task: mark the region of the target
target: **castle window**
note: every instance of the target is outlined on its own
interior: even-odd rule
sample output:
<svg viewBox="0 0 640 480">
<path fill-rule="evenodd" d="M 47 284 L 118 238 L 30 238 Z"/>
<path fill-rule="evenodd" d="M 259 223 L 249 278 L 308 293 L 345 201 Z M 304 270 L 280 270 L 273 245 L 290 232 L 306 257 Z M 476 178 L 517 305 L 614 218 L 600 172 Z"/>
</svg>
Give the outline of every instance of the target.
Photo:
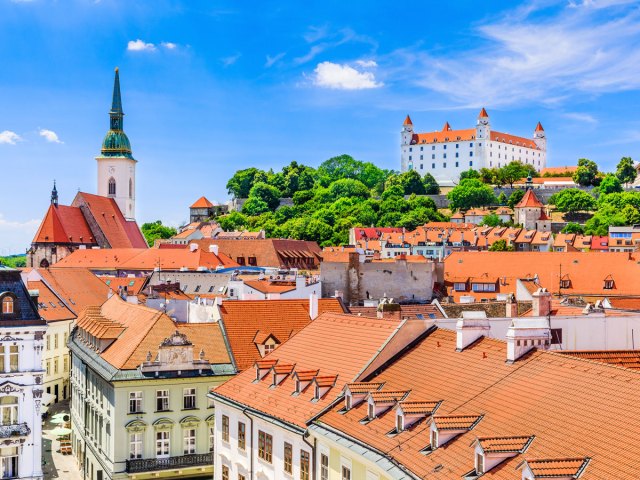
<svg viewBox="0 0 640 480">
<path fill-rule="evenodd" d="M 133 186 L 132 179 L 129 179 L 129 198 L 132 199 L 133 197 Z"/>
<path fill-rule="evenodd" d="M 436 168 L 436 164 L 434 163 L 432 163 L 432 169 L 435 169 Z"/>
<path fill-rule="evenodd" d="M 443 158 L 447 159 L 446 158 L 446 153 L 444 153 L 443 156 Z"/>
<path fill-rule="evenodd" d="M 460 148 L 459 147 L 459 144 L 456 143 L 456 149 Z M 458 138 L 459 138 L 459 137 L 458 136 Z"/>
<path fill-rule="evenodd" d="M 422 170 L 424 168 L 422 163 L 421 165 L 420 163 L 420 170 Z"/>
<path fill-rule="evenodd" d="M 456 161 L 455 164 L 456 167 L 459 167 L 459 162 Z"/>
<path fill-rule="evenodd" d="M 420 149 L 420 151 L 423 151 L 423 146 L 421 146 Z"/>
<path fill-rule="evenodd" d="M 112 176 L 108 181 L 108 194 L 111 195 L 116 195 L 116 182 L 114 178 Z"/>
<path fill-rule="evenodd" d="M 468 145 L 471 147 L 473 147 L 473 143 L 472 142 Z M 480 145 L 481 147 L 481 144 Z"/>
<path fill-rule="evenodd" d="M 420 155 L 420 160 L 423 160 L 423 155 Z"/>
<path fill-rule="evenodd" d="M 435 154 L 432 154 L 432 159 L 435 159 Z"/>
<path fill-rule="evenodd" d="M 459 156 L 459 152 L 456 152 L 455 157 L 458 158 Z"/>
<path fill-rule="evenodd" d="M 447 166 L 446 162 L 443 163 L 443 168 L 446 168 Z"/>
<path fill-rule="evenodd" d="M 444 146 L 443 144 L 443 148 L 446 149 L 447 147 L 446 143 Z M 448 139 L 444 139 L 447 141 L 448 141 Z"/>
<path fill-rule="evenodd" d="M 412 147 L 411 148 L 410 146 L 409 151 L 412 152 Z"/>
<path fill-rule="evenodd" d="M 433 145 L 432 148 L 432 150 L 435 150 L 435 145 Z"/>
<path fill-rule="evenodd" d="M 474 156 L 473 155 L 473 151 L 470 151 L 469 154 L 470 157 Z"/>
<path fill-rule="evenodd" d="M 14 312 L 14 301 L 12 297 L 8 296 L 6 296 L 2 301 L 2 313 L 6 315 L 15 313 Z"/>
<path fill-rule="evenodd" d="M 469 164 L 470 167 L 474 166 L 473 165 L 473 161 L 470 161 Z"/>
<path fill-rule="evenodd" d="M 409 159 L 410 160 L 412 160 L 412 156 L 410 154 Z"/>
</svg>

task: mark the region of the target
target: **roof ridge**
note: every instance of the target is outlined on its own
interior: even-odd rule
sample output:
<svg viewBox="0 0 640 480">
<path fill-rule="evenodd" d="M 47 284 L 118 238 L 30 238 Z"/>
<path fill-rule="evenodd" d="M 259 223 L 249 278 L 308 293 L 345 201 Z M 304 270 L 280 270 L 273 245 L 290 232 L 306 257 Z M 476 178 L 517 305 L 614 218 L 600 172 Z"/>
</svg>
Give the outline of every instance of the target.
<svg viewBox="0 0 640 480">
<path fill-rule="evenodd" d="M 557 351 L 541 350 L 542 353 L 549 354 L 567 359 L 589 363 L 597 366 L 613 368 L 630 374 L 640 375 L 640 370 L 635 370 L 609 363 L 575 356 Z"/>
</svg>

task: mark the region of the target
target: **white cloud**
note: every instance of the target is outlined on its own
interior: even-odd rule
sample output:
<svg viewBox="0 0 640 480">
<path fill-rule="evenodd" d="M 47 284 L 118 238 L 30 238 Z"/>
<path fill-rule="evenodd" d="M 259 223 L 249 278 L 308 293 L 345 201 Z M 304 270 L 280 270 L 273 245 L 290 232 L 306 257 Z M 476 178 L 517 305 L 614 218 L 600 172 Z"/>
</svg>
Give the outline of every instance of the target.
<svg viewBox="0 0 640 480">
<path fill-rule="evenodd" d="M 162 41 L 161 46 L 169 50 L 173 50 L 177 48 L 177 44 L 170 42 L 163 42 Z"/>
<path fill-rule="evenodd" d="M 29 220 L 24 222 L 7 220 L 4 215 L 0 212 L 0 236 L 3 240 L 0 246 L 0 255 L 9 255 L 23 253 L 30 244 L 35 234 L 40 223 L 40 220 Z"/>
<path fill-rule="evenodd" d="M 328 35 L 328 25 L 323 25 L 321 26 L 309 26 L 307 32 L 302 37 L 309 43 L 313 43 L 324 38 Z"/>
<path fill-rule="evenodd" d="M 39 135 L 46 139 L 48 142 L 61 144 L 63 142 L 59 140 L 59 138 L 57 134 L 53 131 L 46 129 L 40 129 L 39 131 Z"/>
<path fill-rule="evenodd" d="M 578 122 L 584 123 L 595 124 L 599 122 L 596 118 L 589 114 L 577 112 L 569 112 L 562 115 L 569 119 L 574 120 Z"/>
<path fill-rule="evenodd" d="M 127 45 L 127 51 L 156 51 L 156 46 L 152 43 L 147 43 L 140 39 L 133 41 L 129 41 Z"/>
<path fill-rule="evenodd" d="M 585 8 L 567 7 L 551 18 L 520 12 L 480 26 L 477 31 L 479 37 L 476 48 L 456 54 L 451 52 L 444 56 L 407 49 L 396 52 L 391 59 L 402 64 L 394 74 L 410 78 L 418 85 L 444 95 L 460 105 L 475 107 L 485 104 L 496 106 L 521 104 L 534 101 L 549 104 L 561 103 L 578 94 L 595 94 L 621 91 L 640 88 L 640 10 L 623 7 L 627 2 L 623 0 L 593 1 L 581 2 Z M 598 5 L 598 9 L 585 7 Z"/>
<path fill-rule="evenodd" d="M 7 130 L 0 132 L 0 144 L 7 144 L 14 145 L 18 142 L 22 140 L 22 139 L 19 135 L 14 132 Z"/>
<path fill-rule="evenodd" d="M 226 57 L 224 57 L 220 59 L 224 67 L 228 67 L 234 64 L 238 61 L 242 54 L 240 53 L 236 53 L 236 54 Z"/>
<path fill-rule="evenodd" d="M 376 62 L 372 60 L 359 60 L 355 62 L 358 65 L 364 68 L 375 68 L 378 66 Z"/>
<path fill-rule="evenodd" d="M 283 58 L 286 54 L 284 51 L 273 56 L 267 55 L 266 57 L 265 68 L 269 68 L 275 64 Z"/>
<path fill-rule="evenodd" d="M 373 73 L 360 71 L 346 64 L 340 64 L 329 62 L 320 62 L 314 70 L 313 82 L 316 86 L 333 89 L 348 90 L 356 90 L 378 88 L 384 85 L 383 83 L 377 82 Z"/>
</svg>

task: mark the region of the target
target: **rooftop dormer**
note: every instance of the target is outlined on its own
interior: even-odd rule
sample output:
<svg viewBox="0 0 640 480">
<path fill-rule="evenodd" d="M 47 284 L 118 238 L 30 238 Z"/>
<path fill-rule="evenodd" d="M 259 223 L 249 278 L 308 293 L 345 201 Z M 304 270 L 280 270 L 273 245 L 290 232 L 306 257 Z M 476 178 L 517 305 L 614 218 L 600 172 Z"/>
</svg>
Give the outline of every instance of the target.
<svg viewBox="0 0 640 480">
<path fill-rule="evenodd" d="M 336 375 L 319 375 L 314 378 L 312 382 L 314 386 L 314 396 L 313 400 L 317 401 L 323 398 L 326 394 L 330 390 L 335 386 L 338 376 Z"/>
<path fill-rule="evenodd" d="M 272 386 L 278 386 L 283 381 L 290 375 L 291 375 L 295 367 L 295 364 L 287 363 L 279 363 L 274 365 L 271 369 L 272 373 Z"/>
<path fill-rule="evenodd" d="M 259 360 L 255 362 L 256 374 L 256 381 L 262 380 L 272 368 L 272 367 L 278 363 L 278 360 L 272 359 L 265 359 L 263 360 Z"/>
<path fill-rule="evenodd" d="M 312 381 L 318 374 L 320 370 L 296 370 L 293 375 L 295 382 L 295 390 L 294 394 L 299 394 L 303 392 L 309 385 Z"/>
<path fill-rule="evenodd" d="M 381 389 L 384 384 L 375 382 L 353 382 L 345 385 L 344 389 L 345 405 L 345 410 L 347 411 L 361 403 L 366 399 L 368 394 Z"/>
<path fill-rule="evenodd" d="M 432 451 L 443 446 L 458 436 L 471 430 L 478 424 L 483 417 L 482 415 L 444 415 L 440 416 L 432 416 L 430 422 L 430 443 L 428 450 Z"/>
<path fill-rule="evenodd" d="M 522 468 L 522 480 L 534 480 L 552 478 L 559 480 L 569 480 L 581 478 L 591 459 L 588 457 L 578 458 L 566 458 L 546 459 L 526 460 L 522 462 L 518 468 Z"/>
<path fill-rule="evenodd" d="M 396 409 L 396 424 L 395 433 L 399 433 L 411 427 L 420 421 L 428 417 L 431 417 L 441 404 L 443 401 L 403 401 L 398 403 Z"/>
<path fill-rule="evenodd" d="M 486 437 L 476 438 L 478 439 L 471 445 L 475 447 L 474 452 L 474 462 L 475 470 L 464 476 L 467 478 L 473 478 L 486 473 L 506 460 L 515 456 L 526 452 L 535 436 L 505 436 L 503 437 Z"/>
<path fill-rule="evenodd" d="M 392 408 L 393 406 L 402 401 L 409 395 L 410 391 L 388 391 L 381 390 L 372 392 L 367 395 L 368 411 L 367 419 L 370 421 Z"/>
</svg>

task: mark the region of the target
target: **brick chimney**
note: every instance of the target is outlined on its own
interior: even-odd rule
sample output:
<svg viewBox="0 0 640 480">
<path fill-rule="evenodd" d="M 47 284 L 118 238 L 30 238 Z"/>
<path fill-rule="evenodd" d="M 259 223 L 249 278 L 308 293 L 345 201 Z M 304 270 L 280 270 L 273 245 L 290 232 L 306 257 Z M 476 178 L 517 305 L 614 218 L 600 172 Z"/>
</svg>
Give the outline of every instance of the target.
<svg viewBox="0 0 640 480">
<path fill-rule="evenodd" d="M 517 317 L 518 315 L 518 303 L 513 294 L 509 294 L 506 301 L 506 317 L 511 318 Z"/>
<path fill-rule="evenodd" d="M 540 288 L 535 292 L 533 294 L 533 309 L 532 316 L 536 317 L 539 316 L 546 316 L 550 314 L 551 308 L 551 293 L 544 288 Z"/>
<path fill-rule="evenodd" d="M 481 337 L 489 334 L 490 328 L 490 324 L 485 311 L 469 311 L 465 312 L 462 312 L 462 318 L 459 319 L 456 324 L 456 351 L 461 351 Z"/>
</svg>

